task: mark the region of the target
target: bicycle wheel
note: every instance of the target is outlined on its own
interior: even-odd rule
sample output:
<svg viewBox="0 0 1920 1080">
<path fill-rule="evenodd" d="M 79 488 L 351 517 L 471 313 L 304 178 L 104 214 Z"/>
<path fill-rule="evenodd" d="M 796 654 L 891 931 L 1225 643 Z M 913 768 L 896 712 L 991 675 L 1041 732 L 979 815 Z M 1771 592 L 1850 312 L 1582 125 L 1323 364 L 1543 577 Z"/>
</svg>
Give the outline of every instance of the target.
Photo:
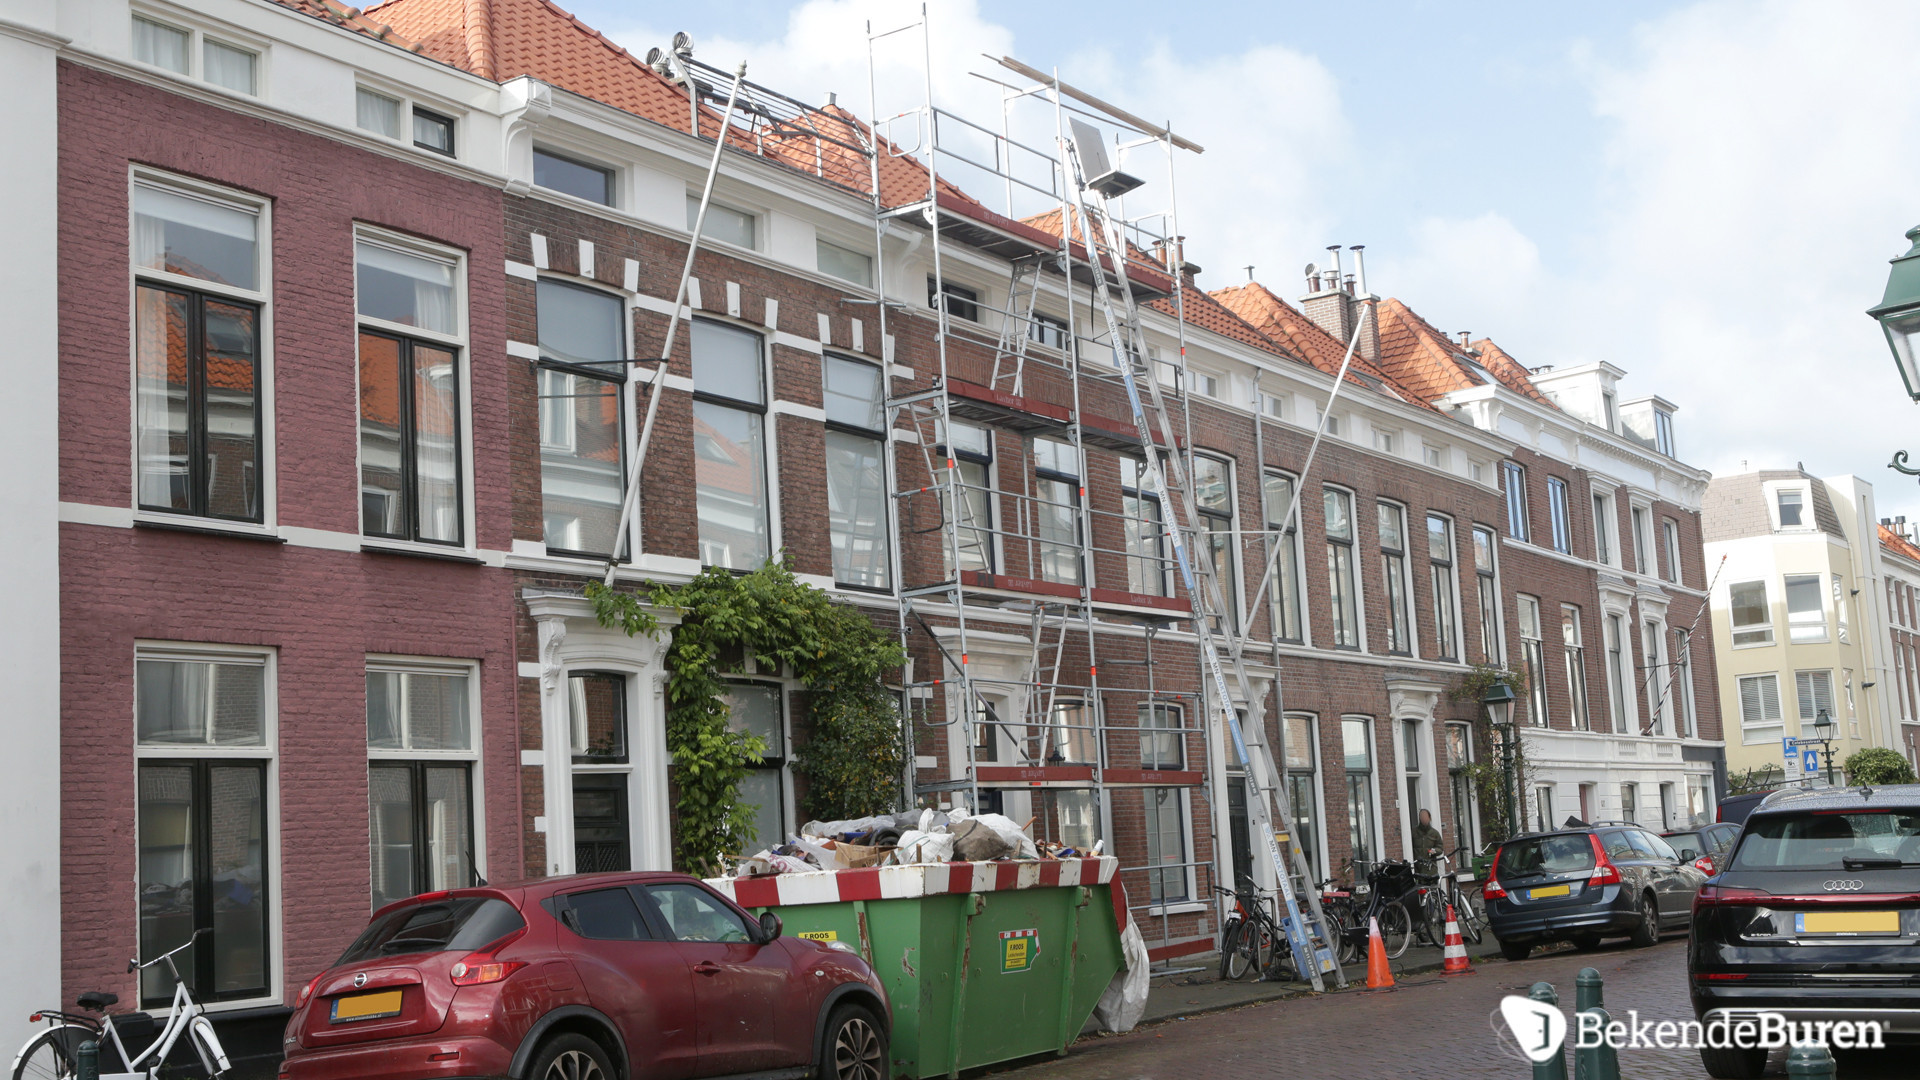
<svg viewBox="0 0 1920 1080">
<path fill-rule="evenodd" d="M 1248 933 L 1249 925 L 1246 920 L 1235 920 L 1229 924 L 1223 935 L 1220 975 L 1222 980 L 1236 980 L 1244 976 L 1251 963 L 1251 959 L 1246 952 L 1246 944 L 1251 935 Z"/>
<path fill-rule="evenodd" d="M 78 1038 L 60 1028 L 44 1032 L 31 1041 L 21 1053 L 12 1075 L 13 1080 L 72 1080 L 78 1073 L 68 1045 Z"/>
<path fill-rule="evenodd" d="M 1471 944 L 1480 944 L 1483 938 L 1482 922 L 1471 897 L 1461 892 L 1457 897 L 1455 904 L 1457 922 L 1465 941 Z"/>
<path fill-rule="evenodd" d="M 1382 905 L 1377 913 L 1377 917 L 1383 944 L 1390 959 L 1396 959 L 1402 956 L 1410 944 L 1413 936 L 1413 918 L 1401 900 L 1392 900 Z"/>
</svg>

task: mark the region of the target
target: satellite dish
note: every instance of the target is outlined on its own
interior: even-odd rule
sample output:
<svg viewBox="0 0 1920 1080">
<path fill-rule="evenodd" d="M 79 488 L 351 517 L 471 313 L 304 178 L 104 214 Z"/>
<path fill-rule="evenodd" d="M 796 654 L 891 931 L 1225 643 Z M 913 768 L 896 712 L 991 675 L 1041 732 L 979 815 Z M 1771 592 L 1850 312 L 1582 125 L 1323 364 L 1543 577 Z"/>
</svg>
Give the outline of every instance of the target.
<svg viewBox="0 0 1920 1080">
<path fill-rule="evenodd" d="M 672 40 L 672 48 L 674 53 L 683 57 L 691 56 L 694 46 L 693 40 L 687 32 L 676 32 Z"/>
</svg>

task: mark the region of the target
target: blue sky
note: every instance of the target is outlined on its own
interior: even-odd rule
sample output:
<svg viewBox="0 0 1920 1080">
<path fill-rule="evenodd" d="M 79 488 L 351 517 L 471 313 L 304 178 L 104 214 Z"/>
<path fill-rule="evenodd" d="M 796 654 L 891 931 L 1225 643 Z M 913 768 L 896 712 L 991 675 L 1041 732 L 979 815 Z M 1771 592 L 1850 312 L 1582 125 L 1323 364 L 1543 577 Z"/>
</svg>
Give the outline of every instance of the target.
<svg viewBox="0 0 1920 1080">
<path fill-rule="evenodd" d="M 1876 302 L 1904 230 L 1920 217 L 1920 5 L 1737 0 L 1592 5 L 1416 2 L 1368 5 L 1219 2 L 1185 6 L 1117 0 L 1091 4 L 934 0 L 936 82 L 943 101 L 994 114 L 991 89 L 965 73 L 991 69 L 980 52 L 1007 52 L 1200 139 L 1209 152 L 1179 162 L 1182 224 L 1209 288 L 1245 280 L 1244 264 L 1284 296 L 1300 292 L 1300 269 L 1332 243 L 1366 243 L 1372 288 L 1406 301 L 1441 329 L 1491 336 L 1529 366 L 1606 359 L 1627 370 L 1626 396 L 1655 392 L 1677 403 L 1682 457 L 1717 472 L 1804 463 L 1817 474 L 1857 473 L 1876 485 L 1882 513 L 1920 517 L 1920 489 L 1884 467 L 1894 449 L 1920 450 L 1917 407 L 1906 401 L 1883 341 L 1862 310 Z M 866 111 L 865 19 L 886 26 L 913 20 L 919 5 L 898 0 L 719 0 L 673 9 L 596 0 L 560 3 L 638 54 L 685 29 L 709 63 L 750 62 L 749 77 L 806 100 L 829 92 Z"/>
</svg>

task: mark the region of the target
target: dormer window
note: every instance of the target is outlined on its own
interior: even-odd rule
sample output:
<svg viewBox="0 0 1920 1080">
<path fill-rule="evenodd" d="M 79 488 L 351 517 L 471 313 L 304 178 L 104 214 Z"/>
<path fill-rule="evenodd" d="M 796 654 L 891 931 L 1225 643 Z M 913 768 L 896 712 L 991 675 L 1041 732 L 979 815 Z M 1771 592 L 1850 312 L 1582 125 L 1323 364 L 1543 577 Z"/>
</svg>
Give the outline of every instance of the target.
<svg viewBox="0 0 1920 1080">
<path fill-rule="evenodd" d="M 1666 412 L 1655 410 L 1656 448 L 1659 453 L 1671 457 L 1676 457 L 1672 415 Z"/>
<path fill-rule="evenodd" d="M 1618 414 L 1616 396 L 1612 390 L 1602 390 L 1604 417 L 1604 425 L 1608 431 L 1617 433 L 1619 429 Z"/>
<path fill-rule="evenodd" d="M 1803 507 L 1804 493 L 1799 489 L 1782 489 L 1777 492 L 1778 521 L 1781 528 L 1803 527 Z"/>
</svg>

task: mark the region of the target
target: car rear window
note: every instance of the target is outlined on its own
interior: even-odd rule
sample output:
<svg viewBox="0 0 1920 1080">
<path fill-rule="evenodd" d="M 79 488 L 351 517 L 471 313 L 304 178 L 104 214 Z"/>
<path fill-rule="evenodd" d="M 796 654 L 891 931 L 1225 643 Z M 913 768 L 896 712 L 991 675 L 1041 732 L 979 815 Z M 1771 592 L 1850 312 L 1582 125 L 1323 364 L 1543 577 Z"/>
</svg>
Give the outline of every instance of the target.
<svg viewBox="0 0 1920 1080">
<path fill-rule="evenodd" d="M 502 899 L 486 897 L 457 897 L 402 907 L 376 918 L 336 963 L 341 964 L 356 963 L 398 955 L 450 951 L 473 951 L 527 925 L 516 908 Z"/>
<path fill-rule="evenodd" d="M 1846 866 L 1847 859 L 1884 861 L 1890 865 L 1920 862 L 1920 811 L 1877 811 L 1873 812 L 1818 812 L 1757 815 L 1749 819 L 1731 864 L 1735 869 L 1862 869 L 1871 867 Z"/>
<path fill-rule="evenodd" d="M 1593 847 L 1586 833 L 1521 839 L 1507 842 L 1501 850 L 1495 872 L 1498 877 L 1522 877 L 1531 875 L 1572 873 L 1593 868 Z"/>
<path fill-rule="evenodd" d="M 1677 852 L 1692 851 L 1697 855 L 1708 853 L 1712 843 L 1704 833 L 1690 832 L 1680 832 L 1666 835 L 1663 839 Z"/>
</svg>

